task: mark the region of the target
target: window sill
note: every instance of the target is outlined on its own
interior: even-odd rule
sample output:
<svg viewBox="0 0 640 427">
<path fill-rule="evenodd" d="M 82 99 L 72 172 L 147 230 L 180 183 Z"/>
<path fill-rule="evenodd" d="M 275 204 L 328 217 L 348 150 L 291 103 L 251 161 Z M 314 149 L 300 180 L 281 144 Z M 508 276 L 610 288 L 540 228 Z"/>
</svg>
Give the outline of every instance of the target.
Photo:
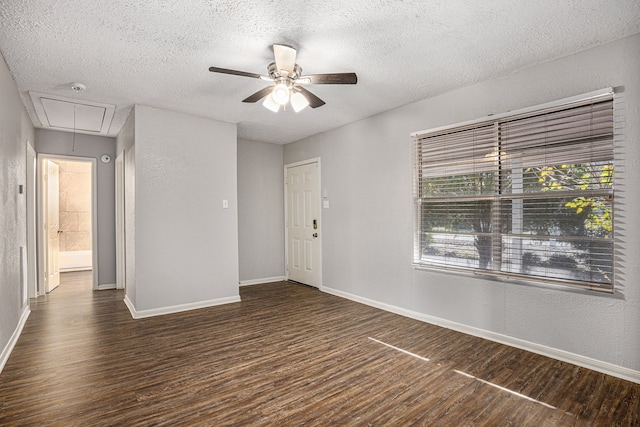
<svg viewBox="0 0 640 427">
<path fill-rule="evenodd" d="M 506 283 L 516 285 L 540 288 L 566 292 L 618 298 L 624 299 L 624 295 L 615 287 L 611 289 L 603 288 L 591 287 L 587 285 L 573 285 L 560 283 L 556 283 L 546 280 L 536 280 L 512 274 L 501 274 L 493 272 L 485 272 L 447 267 L 433 266 L 423 264 L 413 263 L 412 267 L 414 271 L 419 271 L 451 275 L 494 282 Z"/>
</svg>

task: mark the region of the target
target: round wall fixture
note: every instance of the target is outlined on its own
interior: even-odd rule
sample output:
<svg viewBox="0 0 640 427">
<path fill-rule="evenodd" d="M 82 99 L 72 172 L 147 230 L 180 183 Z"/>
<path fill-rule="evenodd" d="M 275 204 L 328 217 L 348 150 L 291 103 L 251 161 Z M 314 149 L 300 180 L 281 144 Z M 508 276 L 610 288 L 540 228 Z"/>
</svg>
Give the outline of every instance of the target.
<svg viewBox="0 0 640 427">
<path fill-rule="evenodd" d="M 111 161 L 111 157 L 109 155 L 105 154 L 101 156 L 100 160 L 104 163 L 106 164 L 110 162 Z"/>
</svg>

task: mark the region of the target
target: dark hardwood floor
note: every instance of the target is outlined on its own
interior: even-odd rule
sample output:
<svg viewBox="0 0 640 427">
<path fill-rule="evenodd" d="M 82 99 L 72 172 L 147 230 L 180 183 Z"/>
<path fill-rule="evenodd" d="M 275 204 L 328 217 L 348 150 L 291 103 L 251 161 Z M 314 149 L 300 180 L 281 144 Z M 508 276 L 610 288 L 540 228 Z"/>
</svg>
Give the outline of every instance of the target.
<svg viewBox="0 0 640 427">
<path fill-rule="evenodd" d="M 86 272 L 67 275 L 58 289 L 32 303 L 32 312 L 21 336 L 0 377 L 0 425 L 5 426 L 330 426 L 389 426 L 422 425 L 445 426 L 640 426 L 640 385 L 510 347 L 416 321 L 332 296 L 304 286 L 284 282 L 240 288 L 242 302 L 134 321 L 123 302 L 123 291 L 91 291 Z"/>
</svg>

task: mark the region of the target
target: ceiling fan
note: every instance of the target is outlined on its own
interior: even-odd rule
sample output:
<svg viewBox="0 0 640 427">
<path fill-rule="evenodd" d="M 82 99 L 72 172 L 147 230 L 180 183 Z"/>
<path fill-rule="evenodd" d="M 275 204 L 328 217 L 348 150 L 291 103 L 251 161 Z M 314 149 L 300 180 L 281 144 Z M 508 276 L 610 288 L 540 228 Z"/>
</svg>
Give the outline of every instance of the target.
<svg viewBox="0 0 640 427">
<path fill-rule="evenodd" d="M 247 72 L 215 67 L 210 67 L 209 71 L 219 73 L 255 78 L 275 83 L 274 85 L 266 87 L 247 97 L 243 102 L 254 103 L 264 98 L 263 106 L 277 113 L 281 107 L 285 108 L 289 102 L 296 113 L 307 107 L 315 108 L 325 105 L 324 101 L 306 89 L 303 85 L 310 84 L 357 84 L 357 77 L 356 73 L 339 73 L 302 75 L 302 69 L 296 62 L 296 49 L 286 45 L 274 44 L 273 48 L 275 61 L 267 66 L 268 76 Z"/>
</svg>

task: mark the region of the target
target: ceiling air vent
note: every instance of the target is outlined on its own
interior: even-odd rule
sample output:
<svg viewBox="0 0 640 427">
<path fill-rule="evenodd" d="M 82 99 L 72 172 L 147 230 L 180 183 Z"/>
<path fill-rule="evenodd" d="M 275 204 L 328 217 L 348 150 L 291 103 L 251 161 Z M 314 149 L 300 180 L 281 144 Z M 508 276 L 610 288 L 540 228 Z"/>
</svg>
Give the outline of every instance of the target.
<svg viewBox="0 0 640 427">
<path fill-rule="evenodd" d="M 35 92 L 28 92 L 31 98 L 38 118 L 42 128 L 47 128 L 64 131 L 98 135 L 107 135 L 115 110 L 115 105 L 98 103 Z"/>
</svg>

